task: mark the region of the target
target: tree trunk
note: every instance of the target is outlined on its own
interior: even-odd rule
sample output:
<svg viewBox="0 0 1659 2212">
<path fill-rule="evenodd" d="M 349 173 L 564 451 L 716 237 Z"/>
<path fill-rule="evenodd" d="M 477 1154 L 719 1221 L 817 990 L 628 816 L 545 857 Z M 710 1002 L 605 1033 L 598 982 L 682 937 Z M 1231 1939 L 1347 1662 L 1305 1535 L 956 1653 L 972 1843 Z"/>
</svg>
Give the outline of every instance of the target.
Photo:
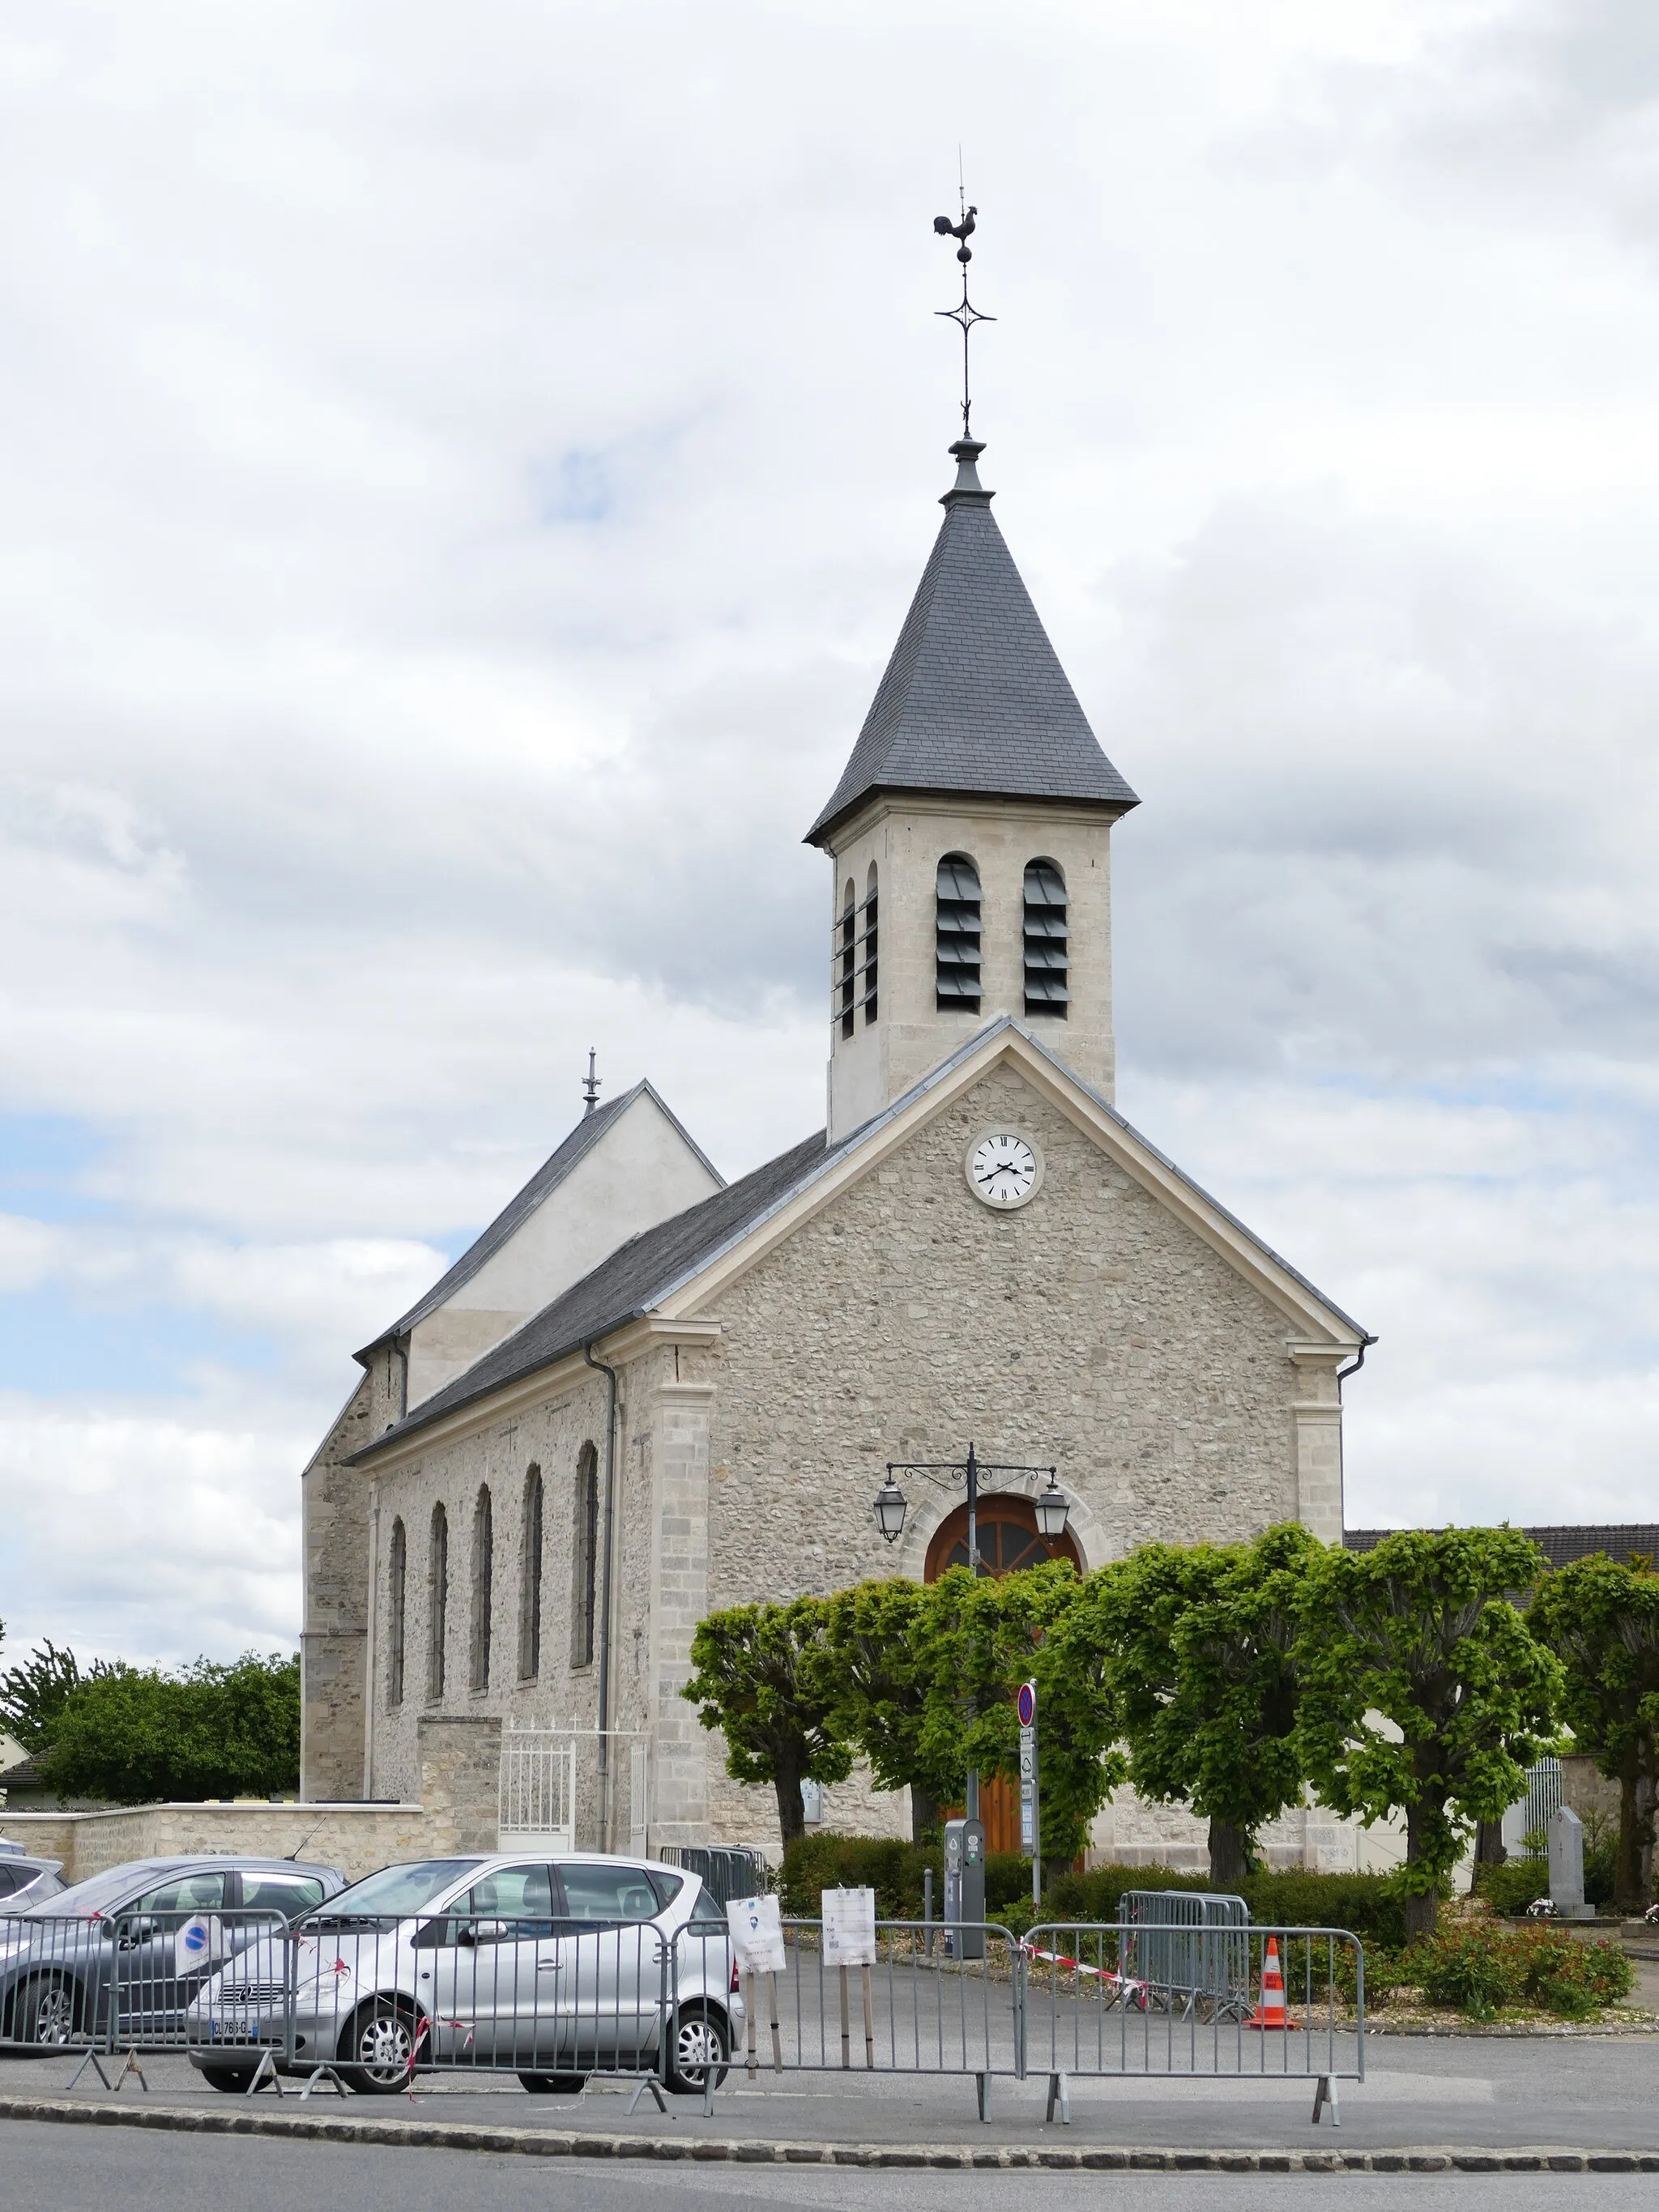
<svg viewBox="0 0 1659 2212">
<path fill-rule="evenodd" d="M 1615 1863 L 1614 1909 L 1626 1917 L 1640 1917 L 1651 1899 L 1654 1844 L 1655 1782 L 1644 1768 L 1638 1754 L 1633 1752 L 1621 1769 L 1620 1829 Z"/>
<path fill-rule="evenodd" d="M 775 1787 L 778 1805 L 781 1839 L 786 1850 L 791 1843 L 800 1839 L 805 1834 L 805 1815 L 800 1773 L 779 1767 L 775 1772 Z"/>
<path fill-rule="evenodd" d="M 939 1803 L 921 1784 L 913 1782 L 910 1785 L 913 1843 L 919 1844 L 932 1841 L 941 1824 L 941 1812 Z"/>
<path fill-rule="evenodd" d="M 1480 1874 L 1483 1868 L 1505 1863 L 1507 1854 L 1502 1838 L 1502 1822 L 1482 1820 L 1478 1822 L 1470 1882 L 1469 1895 L 1477 1893 Z"/>
<path fill-rule="evenodd" d="M 1438 1898 L 1434 1888 L 1423 1893 L 1407 1893 L 1403 1899 L 1407 1946 L 1433 1934 L 1437 1916 Z M 1407 1806 L 1407 1866 L 1413 1869 L 1420 1863 L 1422 1832 L 1428 1809 L 1419 1802 Z"/>
<path fill-rule="evenodd" d="M 1208 1844 L 1211 1881 L 1217 1889 L 1232 1890 L 1247 1874 L 1247 1831 L 1212 1817 L 1209 1824 Z"/>
</svg>

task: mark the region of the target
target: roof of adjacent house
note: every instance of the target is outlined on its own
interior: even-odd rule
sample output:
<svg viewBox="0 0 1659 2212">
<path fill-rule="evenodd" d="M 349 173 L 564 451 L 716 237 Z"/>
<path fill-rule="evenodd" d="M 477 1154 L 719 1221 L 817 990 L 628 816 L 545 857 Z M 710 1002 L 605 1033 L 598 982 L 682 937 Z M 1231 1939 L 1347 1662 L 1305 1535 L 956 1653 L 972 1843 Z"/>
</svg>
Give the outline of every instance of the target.
<svg viewBox="0 0 1659 2212">
<path fill-rule="evenodd" d="M 1551 1569 L 1561 1568 L 1589 1556 L 1602 1553 L 1620 1563 L 1632 1555 L 1659 1562 L 1659 1523 L 1643 1524 L 1601 1524 L 1529 1526 L 1519 1530 L 1538 1546 Z M 1346 1530 L 1343 1540 L 1346 1549 L 1362 1553 L 1373 1549 L 1387 1537 L 1401 1532 L 1385 1528 Z"/>
<path fill-rule="evenodd" d="M 629 1091 L 584 1115 L 563 1141 L 482 1233 L 411 1309 L 355 1356 L 363 1364 L 380 1345 L 405 1334 L 441 1306 L 510 1240 L 520 1227 L 572 1172 L 606 1130 L 642 1097 L 648 1097 L 718 1184 L 725 1181 L 649 1082 L 643 1079 Z"/>
<path fill-rule="evenodd" d="M 960 460 L 957 484 L 944 498 L 945 519 L 880 685 L 842 776 L 805 842 L 820 843 L 855 806 L 877 789 L 947 792 L 1066 801 L 1125 811 L 1139 803 L 1136 795 L 1104 754 L 1061 666 L 994 519 L 974 465 L 982 447 L 965 441 L 951 449 Z"/>
<path fill-rule="evenodd" d="M 967 1041 L 918 1084 L 831 1149 L 820 1130 L 732 1185 L 629 1241 L 524 1325 L 357 1453 L 355 1462 L 495 1390 L 574 1353 L 656 1309 L 682 1285 L 953 1072 L 999 1032 L 1012 1029 L 1083 1091 L 1139 1146 L 1366 1344 L 1373 1340 L 1361 1327 L 1159 1152 L 1022 1024 L 1004 1014 Z"/>
</svg>

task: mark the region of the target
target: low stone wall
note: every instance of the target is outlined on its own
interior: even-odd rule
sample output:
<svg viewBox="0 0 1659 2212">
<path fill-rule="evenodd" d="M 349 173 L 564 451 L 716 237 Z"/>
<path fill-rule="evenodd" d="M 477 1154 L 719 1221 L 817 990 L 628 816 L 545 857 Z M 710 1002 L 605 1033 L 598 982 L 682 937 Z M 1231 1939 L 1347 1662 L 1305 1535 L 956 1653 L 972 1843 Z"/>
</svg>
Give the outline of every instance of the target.
<svg viewBox="0 0 1659 2212">
<path fill-rule="evenodd" d="M 499 1722 L 463 1717 L 422 1719 L 418 1730 L 421 1801 L 391 1804 L 241 1801 L 162 1803 L 91 1811 L 0 1812 L 0 1832 L 34 1854 L 62 1860 L 65 1881 L 79 1881 L 111 1866 L 148 1856 L 220 1854 L 297 1858 L 339 1868 L 352 1881 L 391 1863 L 422 1857 L 495 1850 L 497 1844 L 495 1777 L 499 1761 Z"/>
</svg>

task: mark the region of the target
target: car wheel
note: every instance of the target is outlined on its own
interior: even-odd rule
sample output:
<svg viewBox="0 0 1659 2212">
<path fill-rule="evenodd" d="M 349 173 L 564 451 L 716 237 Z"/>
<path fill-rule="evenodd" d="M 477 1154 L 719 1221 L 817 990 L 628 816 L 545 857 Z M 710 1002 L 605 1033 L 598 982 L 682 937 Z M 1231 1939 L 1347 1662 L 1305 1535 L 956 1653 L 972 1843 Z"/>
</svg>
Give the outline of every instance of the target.
<svg viewBox="0 0 1659 2212">
<path fill-rule="evenodd" d="M 706 2075 L 713 2069 L 716 2087 L 725 2081 L 729 2049 L 727 2027 L 723 2017 L 700 2005 L 684 2008 L 676 2017 L 672 2052 L 667 2086 L 678 2094 L 699 2094 L 704 2089 Z"/>
<path fill-rule="evenodd" d="M 228 2094 L 245 2094 L 253 2081 L 255 2069 L 213 2066 L 201 2068 L 202 2077 L 213 2089 Z"/>
<path fill-rule="evenodd" d="M 42 1975 L 29 1981 L 18 1995 L 14 2013 L 14 2035 L 19 2043 L 59 2047 L 73 2040 L 80 2023 L 80 1991 L 74 1982 Z"/>
<path fill-rule="evenodd" d="M 552 2074 L 522 2072 L 518 2077 L 524 2089 L 531 2094 L 573 2095 L 579 2094 L 585 2088 L 588 2077 L 586 2074 Z"/>
<path fill-rule="evenodd" d="M 342 2036 L 337 2051 L 348 2086 L 361 2094 L 395 2094 L 408 2086 L 413 2072 L 420 2025 L 414 2009 L 405 2002 L 389 1998 L 372 2000 L 359 2008 Z"/>
</svg>

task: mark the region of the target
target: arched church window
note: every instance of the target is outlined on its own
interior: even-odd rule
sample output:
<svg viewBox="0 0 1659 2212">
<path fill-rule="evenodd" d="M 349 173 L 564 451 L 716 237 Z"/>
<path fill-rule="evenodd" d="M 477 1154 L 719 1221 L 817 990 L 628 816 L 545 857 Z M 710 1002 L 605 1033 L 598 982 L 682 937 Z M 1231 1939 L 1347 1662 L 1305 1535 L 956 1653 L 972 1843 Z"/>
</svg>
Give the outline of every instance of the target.
<svg viewBox="0 0 1659 2212">
<path fill-rule="evenodd" d="M 590 1665 L 594 1658 L 599 1567 L 599 1479 L 596 1446 L 586 1442 L 579 1453 L 574 1495 L 574 1519 L 572 1665 Z"/>
<path fill-rule="evenodd" d="M 389 1705 L 395 1708 L 402 1704 L 404 1692 L 404 1668 L 407 1576 L 407 1545 L 404 1524 L 400 1517 L 394 1519 L 391 1533 L 388 1559 L 387 1616 L 387 1694 Z"/>
<path fill-rule="evenodd" d="M 477 1497 L 472 1522 L 469 1687 L 475 1692 L 489 1688 L 491 1650 L 493 1595 L 493 1522 L 491 1497 L 488 1486 L 481 1486 Z"/>
<path fill-rule="evenodd" d="M 837 958 L 841 1031 L 842 1037 L 851 1037 L 854 1033 L 856 1016 L 857 924 L 856 890 L 851 878 L 846 883 L 838 932 Z"/>
<path fill-rule="evenodd" d="M 868 872 L 866 895 L 862 915 L 862 1004 L 866 1026 L 876 1022 L 878 1012 L 878 869 L 872 860 Z"/>
<path fill-rule="evenodd" d="M 1069 998 L 1068 982 L 1069 965 L 1067 898 L 1064 876 L 1056 862 L 1042 857 L 1029 863 L 1024 870 L 1024 1004 L 1026 1014 L 1044 1014 L 1066 1018 Z"/>
<path fill-rule="evenodd" d="M 939 862 L 936 883 L 936 1002 L 938 1009 L 978 1012 L 981 1006 L 981 885 L 975 863 L 963 854 L 950 854 Z"/>
<path fill-rule="evenodd" d="M 428 1700 L 437 1702 L 444 1697 L 446 1681 L 447 1613 L 448 1589 L 447 1555 L 448 1534 L 447 1511 L 441 1502 L 433 1508 L 430 1525 L 428 1571 L 428 1640 L 427 1692 Z"/>
<path fill-rule="evenodd" d="M 523 1505 L 518 1672 L 521 1680 L 530 1680 L 538 1675 L 540 1659 L 544 1490 L 540 1466 L 532 1462 L 526 1477 Z"/>
</svg>

